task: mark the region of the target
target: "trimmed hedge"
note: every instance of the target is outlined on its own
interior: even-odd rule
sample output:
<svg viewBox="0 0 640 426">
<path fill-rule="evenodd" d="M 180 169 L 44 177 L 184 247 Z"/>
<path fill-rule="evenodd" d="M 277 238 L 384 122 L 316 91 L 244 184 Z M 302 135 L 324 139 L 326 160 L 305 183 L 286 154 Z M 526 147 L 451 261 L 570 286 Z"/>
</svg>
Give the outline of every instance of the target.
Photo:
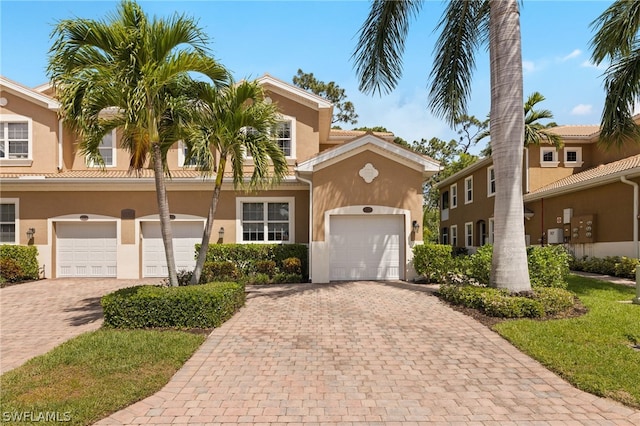
<svg viewBox="0 0 640 426">
<path fill-rule="evenodd" d="M 467 285 L 442 285 L 438 292 L 439 296 L 450 303 L 480 310 L 489 316 L 509 318 L 538 318 L 563 312 L 574 305 L 574 295 L 567 290 L 559 288 L 541 287 L 537 288 L 530 294 L 518 296 L 510 295 L 509 290 Z"/>
<path fill-rule="evenodd" d="M 452 248 L 450 245 L 436 244 L 422 244 L 413 247 L 413 259 L 414 267 L 417 273 L 425 277 L 428 282 L 443 282 L 447 281 L 449 275 L 452 271 L 454 264 L 452 254 Z"/>
<path fill-rule="evenodd" d="M 608 275 L 631 279 L 635 279 L 635 269 L 640 263 L 638 259 L 634 258 L 615 256 L 608 256 L 604 258 L 589 257 L 585 257 L 578 259 L 574 257 L 570 259 L 570 270 L 581 271 L 599 274 Z"/>
<path fill-rule="evenodd" d="M 101 302 L 104 313 L 104 323 L 106 327 L 133 329 L 144 328 L 207 328 L 218 327 L 232 316 L 245 302 L 245 289 L 242 284 L 230 282 L 224 283 L 211 283 L 195 286 L 168 287 L 147 285 L 125 288 L 102 297 Z"/>
<path fill-rule="evenodd" d="M 7 276 L 5 276 L 5 267 L 0 268 L 0 278 L 6 281 L 13 282 L 29 280 L 37 280 L 39 277 L 39 267 L 37 259 L 38 252 L 36 246 L 6 245 L 0 245 L 0 261 L 2 261 L 2 265 L 7 267 Z"/>
</svg>

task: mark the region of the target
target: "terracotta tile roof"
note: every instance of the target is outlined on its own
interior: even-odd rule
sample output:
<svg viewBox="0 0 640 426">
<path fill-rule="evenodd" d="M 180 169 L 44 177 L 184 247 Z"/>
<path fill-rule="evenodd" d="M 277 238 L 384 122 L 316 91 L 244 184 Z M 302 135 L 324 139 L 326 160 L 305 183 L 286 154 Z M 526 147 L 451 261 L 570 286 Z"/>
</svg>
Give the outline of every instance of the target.
<svg viewBox="0 0 640 426">
<path fill-rule="evenodd" d="M 0 179 L 5 178 L 31 178 L 35 179 L 40 178 L 70 178 L 68 179 L 105 178 L 153 178 L 154 175 L 152 169 L 143 169 L 137 173 L 126 170 L 106 170 L 96 169 L 94 170 L 71 170 L 58 173 L 0 173 Z M 171 171 L 172 178 L 195 178 L 201 176 L 200 172 L 193 170 L 178 170 Z"/>
<path fill-rule="evenodd" d="M 364 135 L 368 133 L 368 131 L 360 130 L 350 130 L 334 129 L 330 129 L 330 136 L 356 137 Z M 391 132 L 369 132 L 376 136 L 384 138 L 385 137 L 394 137 L 394 134 Z"/>
<path fill-rule="evenodd" d="M 640 154 L 625 158 L 611 163 L 601 165 L 572 175 L 554 182 L 548 185 L 526 194 L 525 197 L 529 197 L 538 196 L 545 193 L 559 191 L 563 189 L 582 184 L 587 184 L 591 181 L 605 179 L 610 176 L 623 172 L 632 171 L 640 173 Z"/>
<path fill-rule="evenodd" d="M 563 137 L 591 137 L 596 136 L 600 129 L 600 125 L 562 125 L 564 126 L 559 126 L 548 129 L 545 130 Z"/>
</svg>

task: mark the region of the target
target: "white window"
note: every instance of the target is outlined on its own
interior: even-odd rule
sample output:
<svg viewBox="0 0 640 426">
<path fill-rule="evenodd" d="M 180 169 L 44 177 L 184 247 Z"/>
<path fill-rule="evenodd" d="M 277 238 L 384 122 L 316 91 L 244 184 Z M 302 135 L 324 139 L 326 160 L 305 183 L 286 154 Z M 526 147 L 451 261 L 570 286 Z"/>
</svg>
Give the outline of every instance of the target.
<svg viewBox="0 0 640 426">
<path fill-rule="evenodd" d="M 447 227 L 443 227 L 442 230 L 442 234 L 441 243 L 445 245 L 448 244 L 449 244 L 449 236 L 448 229 Z"/>
<path fill-rule="evenodd" d="M 582 147 L 564 147 L 564 167 L 580 167 L 583 165 L 582 154 Z"/>
<path fill-rule="evenodd" d="M 488 243 L 490 244 L 494 244 L 494 218 L 489 218 L 489 228 Z"/>
<path fill-rule="evenodd" d="M 487 170 L 487 196 L 490 197 L 495 195 L 496 189 L 495 175 L 495 171 L 493 166 L 490 166 Z"/>
<path fill-rule="evenodd" d="M 195 167 L 197 164 L 197 159 L 192 157 L 187 162 L 186 160 L 188 153 L 188 146 L 182 141 L 178 141 L 178 167 Z"/>
<path fill-rule="evenodd" d="M 466 247 L 472 247 L 473 245 L 473 224 L 472 222 L 469 222 L 465 223 L 465 243 Z"/>
<path fill-rule="evenodd" d="M 559 163 L 557 153 L 557 151 L 555 147 L 551 148 L 540 148 L 540 159 L 541 167 L 557 167 Z"/>
<path fill-rule="evenodd" d="M 452 225 L 450 228 L 451 245 L 454 247 L 456 247 L 458 243 L 457 229 L 457 225 Z"/>
<path fill-rule="evenodd" d="M 473 176 L 468 176 L 470 177 L 465 178 L 465 204 L 468 204 L 473 202 Z"/>
<path fill-rule="evenodd" d="M 112 167 L 116 165 L 116 130 L 114 129 L 103 137 L 102 141 L 98 148 L 101 156 L 104 162 L 104 165 L 108 167 Z"/>
<path fill-rule="evenodd" d="M 32 121 L 30 118 L 16 115 L 2 115 L 0 118 L 0 161 L 2 161 L 2 165 L 30 165 L 32 157 Z"/>
<path fill-rule="evenodd" d="M 241 197 L 237 199 L 236 209 L 237 225 L 237 241 L 248 243 L 261 243 L 259 242 L 271 243 L 294 242 L 294 197 L 276 198 L 261 198 Z"/>
<path fill-rule="evenodd" d="M 274 137 L 278 145 L 285 155 L 287 157 L 294 157 L 293 150 L 293 128 L 291 119 L 290 120 L 282 121 L 277 124 Z"/>
<path fill-rule="evenodd" d="M 450 193 L 451 201 L 450 206 L 452 209 L 457 207 L 457 183 L 450 186 Z"/>
<path fill-rule="evenodd" d="M 0 199 L 0 243 L 7 244 L 15 244 L 19 243 L 17 229 L 18 231 L 18 199 Z"/>
</svg>

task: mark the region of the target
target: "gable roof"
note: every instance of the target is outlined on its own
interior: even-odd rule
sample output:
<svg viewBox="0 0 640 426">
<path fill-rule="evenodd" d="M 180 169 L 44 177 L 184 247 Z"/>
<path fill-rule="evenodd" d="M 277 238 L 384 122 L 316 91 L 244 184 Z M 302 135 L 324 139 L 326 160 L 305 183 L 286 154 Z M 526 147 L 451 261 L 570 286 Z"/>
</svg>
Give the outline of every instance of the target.
<svg viewBox="0 0 640 426">
<path fill-rule="evenodd" d="M 524 195 L 524 201 L 531 201 L 564 193 L 585 189 L 610 183 L 617 181 L 622 177 L 640 176 L 640 154 L 609 163 L 571 175 Z"/>
<path fill-rule="evenodd" d="M 285 97 L 299 101 L 300 101 L 316 110 L 332 108 L 334 104 L 321 97 L 296 86 L 285 82 L 279 79 L 275 78 L 268 74 L 266 74 L 256 80 L 259 84 L 265 86 L 270 90 Z"/>
<path fill-rule="evenodd" d="M 58 110 L 60 105 L 58 101 L 52 98 L 20 84 L 9 79 L 3 76 L 0 76 L 0 86 L 2 91 L 6 91 L 12 94 L 51 110 Z"/>
<path fill-rule="evenodd" d="M 365 134 L 365 135 L 331 149 L 326 150 L 307 160 L 297 165 L 296 171 L 303 173 L 310 173 L 318 169 L 344 159 L 348 158 L 361 152 L 367 148 L 373 148 L 372 151 L 377 151 L 398 162 L 411 163 L 425 175 L 430 175 L 435 173 L 440 170 L 439 162 L 393 143 L 384 140 L 370 133 Z"/>
</svg>

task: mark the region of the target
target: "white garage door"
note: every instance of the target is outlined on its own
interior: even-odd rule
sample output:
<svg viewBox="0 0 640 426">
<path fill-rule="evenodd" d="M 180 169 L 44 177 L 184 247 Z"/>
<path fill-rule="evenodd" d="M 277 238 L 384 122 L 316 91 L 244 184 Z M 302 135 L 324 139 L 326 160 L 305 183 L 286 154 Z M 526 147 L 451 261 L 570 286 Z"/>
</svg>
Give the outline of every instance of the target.
<svg viewBox="0 0 640 426">
<path fill-rule="evenodd" d="M 401 263 L 404 256 L 403 249 L 403 242 L 404 228 L 402 215 L 375 215 L 359 216 L 339 215 L 330 217 L 330 280 L 392 280 L 401 278 Z"/>
<path fill-rule="evenodd" d="M 142 246 L 143 254 L 143 277 L 167 277 L 168 275 L 164 246 L 162 239 L 159 222 L 142 222 L 142 230 L 143 242 Z M 200 243 L 202 238 L 203 226 L 203 222 L 172 222 L 173 244 L 177 270 L 193 270 L 195 267 L 195 244 Z"/>
<path fill-rule="evenodd" d="M 82 223 L 78 222 L 68 223 L 60 222 L 56 224 L 57 245 L 57 277 L 116 277 L 117 269 L 117 254 L 116 223 Z"/>
</svg>

